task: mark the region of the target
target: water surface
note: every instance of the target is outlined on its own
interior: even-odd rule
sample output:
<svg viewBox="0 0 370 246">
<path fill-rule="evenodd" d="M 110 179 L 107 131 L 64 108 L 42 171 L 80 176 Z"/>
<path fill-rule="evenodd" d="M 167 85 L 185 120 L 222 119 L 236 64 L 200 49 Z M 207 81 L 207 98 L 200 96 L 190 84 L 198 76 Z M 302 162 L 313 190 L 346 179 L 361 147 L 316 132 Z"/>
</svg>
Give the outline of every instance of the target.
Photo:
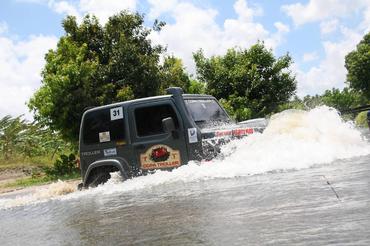
<svg viewBox="0 0 370 246">
<path fill-rule="evenodd" d="M 225 158 L 201 165 L 191 163 L 170 173 L 162 172 L 120 183 L 115 176 L 109 183 L 95 189 L 73 192 L 67 195 L 59 194 L 67 184 L 59 183 L 48 189 L 33 194 L 16 197 L 0 197 L 0 245 L 279 245 L 370 245 L 370 145 L 365 135 L 341 120 L 339 116 L 326 108 L 308 112 L 291 112 L 274 119 L 264 134 L 245 140 L 237 141 L 224 148 Z M 286 127 L 276 127 L 276 122 Z"/>
</svg>

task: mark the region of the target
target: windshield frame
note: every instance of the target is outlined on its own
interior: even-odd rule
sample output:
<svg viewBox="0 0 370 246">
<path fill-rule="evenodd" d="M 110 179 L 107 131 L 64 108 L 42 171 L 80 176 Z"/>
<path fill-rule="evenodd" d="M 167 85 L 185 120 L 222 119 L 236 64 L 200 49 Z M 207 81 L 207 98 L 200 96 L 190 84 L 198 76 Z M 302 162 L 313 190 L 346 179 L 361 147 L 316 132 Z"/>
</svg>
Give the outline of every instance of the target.
<svg viewBox="0 0 370 246">
<path fill-rule="evenodd" d="M 198 127 L 203 128 L 201 129 L 206 128 L 225 125 L 232 124 L 233 122 L 229 115 L 228 115 L 226 111 L 217 100 L 217 99 L 211 96 L 205 95 L 185 95 L 184 98 L 185 107 L 189 114 L 191 118 L 195 123 Z M 188 101 L 198 101 L 196 100 L 203 101 L 211 101 L 217 105 L 220 112 L 222 116 L 220 119 L 216 120 L 210 120 L 212 119 L 204 120 L 195 119 L 194 114 L 188 104 Z"/>
</svg>

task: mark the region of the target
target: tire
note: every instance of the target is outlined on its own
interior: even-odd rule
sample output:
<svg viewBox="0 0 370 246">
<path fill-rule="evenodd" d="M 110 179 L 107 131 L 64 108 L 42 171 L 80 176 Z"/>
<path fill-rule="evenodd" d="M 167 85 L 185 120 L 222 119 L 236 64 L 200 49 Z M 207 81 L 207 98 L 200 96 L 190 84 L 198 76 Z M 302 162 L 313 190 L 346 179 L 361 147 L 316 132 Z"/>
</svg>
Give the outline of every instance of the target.
<svg viewBox="0 0 370 246">
<path fill-rule="evenodd" d="M 217 143 L 209 142 L 204 142 L 203 145 L 203 159 L 206 159 L 204 160 L 209 161 L 217 157 L 221 152 L 220 147 L 215 144 Z"/>
<path fill-rule="evenodd" d="M 98 185 L 106 183 L 111 177 L 110 173 L 106 171 L 100 171 L 102 172 L 97 172 L 92 175 L 89 179 L 89 182 L 85 185 L 88 187 L 97 187 Z"/>
</svg>

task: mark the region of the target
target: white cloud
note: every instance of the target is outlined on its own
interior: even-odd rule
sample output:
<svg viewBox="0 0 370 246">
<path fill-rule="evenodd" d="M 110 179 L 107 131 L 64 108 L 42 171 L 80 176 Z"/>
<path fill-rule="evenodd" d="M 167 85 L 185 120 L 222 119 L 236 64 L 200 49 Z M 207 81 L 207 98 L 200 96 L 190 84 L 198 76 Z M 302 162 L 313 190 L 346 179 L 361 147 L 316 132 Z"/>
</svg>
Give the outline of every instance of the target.
<svg viewBox="0 0 370 246">
<path fill-rule="evenodd" d="M 322 34 L 326 35 L 334 32 L 338 29 L 339 23 L 338 19 L 332 19 L 330 20 L 321 22 L 320 25 L 320 30 L 321 34 Z"/>
<path fill-rule="evenodd" d="M 28 111 L 26 103 L 41 84 L 41 72 L 45 63 L 44 58 L 45 54 L 48 50 L 56 47 L 58 38 L 54 36 L 45 36 L 41 35 L 35 36 L 31 36 L 22 41 L 15 40 L 5 35 L 8 31 L 8 25 L 4 22 L 0 22 L 0 66 L 1 70 L 0 77 L 0 117 L 8 114 L 15 115 L 25 114 L 28 119 L 32 119 L 32 115 Z M 103 24 L 107 21 L 108 17 L 122 10 L 126 9 L 135 10 L 136 6 L 136 0 L 127 0 L 123 1 L 107 0 L 103 1 L 93 0 L 68 1 L 48 0 L 21 0 L 24 1 L 30 1 L 40 4 L 47 4 L 50 9 L 60 14 L 67 15 L 74 15 L 80 20 L 83 15 L 87 13 L 95 14 Z"/>
<path fill-rule="evenodd" d="M 285 33 L 289 32 L 290 30 L 289 26 L 286 25 L 280 22 L 276 22 L 275 21 L 274 26 L 277 28 L 278 32 Z"/>
<path fill-rule="evenodd" d="M 102 24 L 106 23 L 109 17 L 123 10 L 129 10 L 134 11 L 136 8 L 136 0 L 126 0 L 122 1 L 116 0 L 103 0 L 105 1 L 97 0 L 81 0 L 77 1 L 55 0 L 48 0 L 48 6 L 54 11 L 60 14 L 67 15 L 71 15 L 76 16 L 79 22 L 85 14 L 93 14 L 99 19 Z"/>
<path fill-rule="evenodd" d="M 40 85 L 41 77 L 40 73 L 44 64 L 44 54 L 50 49 L 55 47 L 57 42 L 57 38 L 53 36 L 46 36 L 41 35 L 37 36 L 30 36 L 27 40 L 18 42 L 4 36 L 0 36 L 0 65 L 1 69 L 0 78 L 0 118 L 7 114 L 15 115 L 25 114 L 28 119 L 32 118 L 25 104 Z"/>
<path fill-rule="evenodd" d="M 311 68 L 306 72 L 302 71 L 298 66 L 293 66 L 297 74 L 298 86 L 298 94 L 301 96 L 308 94 L 312 94 L 321 93 L 325 90 L 333 87 L 342 88 L 345 86 L 346 76 L 346 70 L 344 66 L 345 62 L 345 56 L 354 49 L 356 45 L 362 38 L 362 34 L 346 28 L 342 27 L 341 32 L 343 39 L 338 42 L 333 42 L 325 41 L 323 44 L 325 52 L 325 57 L 318 65 Z"/>
<path fill-rule="evenodd" d="M 318 55 L 317 52 L 311 52 L 309 53 L 304 53 L 303 57 L 303 61 L 306 62 L 310 62 L 318 59 Z"/>
<path fill-rule="evenodd" d="M 282 44 L 284 40 L 285 34 L 290 32 L 290 30 L 289 26 L 284 24 L 280 22 L 275 22 L 274 25 L 277 30 L 276 32 L 270 35 L 270 37 L 267 37 L 265 40 L 265 44 L 269 47 L 273 49 L 275 49 L 278 45 Z"/>
<path fill-rule="evenodd" d="M 167 24 L 160 33 L 155 32 L 150 35 L 153 42 L 168 45 L 168 52 L 175 54 L 183 59 L 187 67 L 193 70 L 192 60 L 192 53 L 203 47 L 207 53 L 211 50 L 217 49 L 217 39 L 222 38 L 219 37 L 220 29 L 214 21 L 217 11 L 210 9 L 207 10 L 199 9 L 189 3 L 179 3 L 171 10 L 171 14 L 175 21 L 175 24 Z"/>
<path fill-rule="evenodd" d="M 370 1 L 366 0 L 329 0 L 325 1 L 321 0 L 311 0 L 306 4 L 297 3 L 288 5 L 282 6 L 282 10 L 289 16 L 293 19 L 294 24 L 298 26 L 306 23 L 327 20 L 336 17 L 344 17 L 356 13 L 359 9 L 370 6 Z"/>
<path fill-rule="evenodd" d="M 51 9 L 60 14 L 72 15 L 79 19 L 80 17 L 80 15 L 78 11 L 75 6 L 74 6 L 70 3 L 66 1 L 58 1 L 50 0 L 48 3 L 48 5 Z"/>
<path fill-rule="evenodd" d="M 151 33 L 151 39 L 156 43 L 167 45 L 169 52 L 183 59 L 185 65 L 191 73 L 195 73 L 195 66 L 192 57 L 192 53 L 202 48 L 206 56 L 222 54 L 229 48 L 236 46 L 246 48 L 260 40 L 265 42 L 268 47 L 275 48 L 282 40 L 285 33 L 289 32 L 289 27 L 279 22 L 275 23 L 276 33 L 271 33 L 265 29 L 263 25 L 255 21 L 254 17 L 263 13 L 261 8 L 254 6 L 250 7 L 246 0 L 237 0 L 233 6 L 238 18 L 232 19 L 226 19 L 222 25 L 217 24 L 216 19 L 218 13 L 217 10 L 210 8 L 200 8 L 191 3 L 175 2 L 167 5 L 158 9 L 157 1 L 151 0 L 151 11 L 157 15 L 163 11 L 167 12 L 174 20 L 174 24 L 168 24 L 158 33 Z"/>
<path fill-rule="evenodd" d="M 86 13 L 90 13 L 96 15 L 102 23 L 106 23 L 109 17 L 123 10 L 127 9 L 132 10 L 132 11 L 136 9 L 136 0 L 103 0 L 105 1 L 99 0 L 80 0 L 79 5 L 79 11 L 84 14 Z"/>
<path fill-rule="evenodd" d="M 177 0 L 148 0 L 148 2 L 151 6 L 151 8 L 148 15 L 150 19 L 154 19 L 159 17 L 160 15 L 169 11 L 175 7 L 178 3 Z"/>
<path fill-rule="evenodd" d="M 298 3 L 282 6 L 282 10 L 291 17 L 295 25 L 298 26 L 308 23 L 319 22 L 322 38 L 327 39 L 332 38 L 335 31 L 335 39 L 340 41 L 332 41 L 324 40 L 322 44 L 325 53 L 324 58 L 316 65 L 304 72 L 299 65 L 294 65 L 294 69 L 297 73 L 298 87 L 298 94 L 300 95 L 321 93 L 325 90 L 334 87 L 342 89 L 345 85 L 347 71 L 344 66 L 346 54 L 353 50 L 364 34 L 370 30 L 370 0 L 330 0 L 326 1 L 318 0 L 309 0 L 306 4 Z M 352 20 L 354 15 L 361 16 L 362 13 L 362 18 L 361 23 L 350 29 L 345 26 L 343 20 L 350 17 Z M 311 53 L 306 53 L 303 57 L 304 62 L 315 60 L 317 57 Z"/>
<path fill-rule="evenodd" d="M 263 9 L 257 6 L 251 7 L 249 7 L 247 1 L 243 0 L 238 0 L 234 3 L 234 7 L 233 5 L 235 11 L 238 15 L 239 20 L 243 21 L 244 22 L 252 22 L 254 16 L 258 16 L 263 15 Z"/>
<path fill-rule="evenodd" d="M 364 30 L 365 34 L 366 33 L 370 31 L 370 3 L 369 6 L 364 10 L 363 15 L 364 15 L 361 25 L 360 23 L 360 28 Z"/>
</svg>

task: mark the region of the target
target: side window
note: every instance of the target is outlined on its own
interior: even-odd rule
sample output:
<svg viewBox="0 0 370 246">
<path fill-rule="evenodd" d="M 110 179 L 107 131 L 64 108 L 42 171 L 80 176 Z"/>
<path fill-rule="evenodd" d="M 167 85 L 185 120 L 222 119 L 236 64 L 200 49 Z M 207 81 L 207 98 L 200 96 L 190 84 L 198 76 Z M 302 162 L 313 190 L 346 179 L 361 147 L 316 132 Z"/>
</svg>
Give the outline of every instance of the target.
<svg viewBox="0 0 370 246">
<path fill-rule="evenodd" d="M 83 130 L 83 142 L 86 144 L 95 144 L 112 141 L 121 140 L 125 139 L 125 135 L 124 120 L 122 117 L 118 119 L 112 119 L 111 113 L 109 108 L 101 110 L 97 111 L 94 111 L 87 114 L 84 119 Z"/>
<path fill-rule="evenodd" d="M 165 133 L 162 126 L 162 119 L 170 117 L 174 120 L 175 127 L 178 128 L 179 124 L 176 114 L 172 106 L 168 104 L 163 105 L 159 105 L 147 107 L 138 108 L 134 110 L 137 133 L 138 136 L 141 137 L 159 134 Z"/>
</svg>

